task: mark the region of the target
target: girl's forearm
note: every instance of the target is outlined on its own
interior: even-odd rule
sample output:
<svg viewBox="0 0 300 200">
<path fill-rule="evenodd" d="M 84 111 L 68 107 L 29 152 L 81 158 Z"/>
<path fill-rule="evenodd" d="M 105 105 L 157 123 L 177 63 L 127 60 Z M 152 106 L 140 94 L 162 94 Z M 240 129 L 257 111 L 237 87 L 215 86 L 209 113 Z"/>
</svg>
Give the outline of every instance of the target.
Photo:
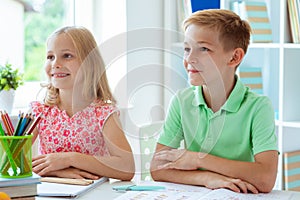
<svg viewBox="0 0 300 200">
<path fill-rule="evenodd" d="M 128 155 L 120 157 L 116 156 L 108 156 L 96 157 L 79 153 L 72 152 L 69 158 L 70 158 L 70 166 L 84 170 L 92 173 L 96 175 L 119 179 L 124 180 L 130 180 L 133 178 L 135 170 L 133 158 L 131 153 L 128 153 Z"/>
</svg>

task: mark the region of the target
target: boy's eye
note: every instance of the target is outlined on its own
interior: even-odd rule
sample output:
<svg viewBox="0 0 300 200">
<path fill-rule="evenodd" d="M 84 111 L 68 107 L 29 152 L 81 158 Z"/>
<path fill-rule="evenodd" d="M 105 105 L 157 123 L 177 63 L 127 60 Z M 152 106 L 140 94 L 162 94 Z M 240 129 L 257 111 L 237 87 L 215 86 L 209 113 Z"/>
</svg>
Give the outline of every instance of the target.
<svg viewBox="0 0 300 200">
<path fill-rule="evenodd" d="M 184 49 L 185 52 L 189 52 L 190 50 L 190 48 L 186 47 Z"/>
<path fill-rule="evenodd" d="M 203 51 L 208 51 L 209 49 L 205 47 L 200 47 L 200 50 Z"/>
</svg>

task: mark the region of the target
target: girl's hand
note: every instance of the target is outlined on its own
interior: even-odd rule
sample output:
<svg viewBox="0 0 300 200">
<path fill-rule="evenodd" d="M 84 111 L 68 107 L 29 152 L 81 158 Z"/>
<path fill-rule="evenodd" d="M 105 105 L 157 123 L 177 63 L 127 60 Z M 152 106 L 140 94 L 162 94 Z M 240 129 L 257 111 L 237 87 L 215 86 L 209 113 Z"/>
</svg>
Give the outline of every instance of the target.
<svg viewBox="0 0 300 200">
<path fill-rule="evenodd" d="M 32 159 L 33 160 L 32 165 L 33 171 L 38 174 L 42 176 L 50 172 L 59 170 L 63 169 L 68 168 L 71 166 L 70 163 L 70 157 L 72 157 L 72 152 L 64 152 L 62 153 L 53 153 L 49 154 L 39 155 Z"/>
<path fill-rule="evenodd" d="M 258 190 L 251 184 L 245 181 L 238 179 L 228 177 L 212 172 L 206 172 L 209 174 L 206 174 L 206 182 L 205 186 L 208 188 L 212 189 L 225 188 L 229 189 L 235 192 L 241 193 L 248 193 L 248 191 L 253 192 L 251 193 L 257 194 L 258 192 Z"/>
<path fill-rule="evenodd" d="M 63 178 L 67 178 L 82 179 L 89 179 L 96 180 L 100 178 L 100 177 L 90 173 L 86 171 L 85 171 L 75 168 L 70 167 L 70 168 L 63 169 L 50 172 L 43 175 L 44 176 L 51 176 Z"/>
<path fill-rule="evenodd" d="M 164 164 L 162 164 L 158 165 L 157 169 L 169 169 L 188 170 L 195 170 L 199 168 L 199 166 L 197 166 L 197 162 L 200 154 L 197 152 L 192 152 L 185 149 L 171 149 L 169 150 L 164 150 L 157 152 L 154 156 L 154 160 L 159 161 Z"/>
</svg>

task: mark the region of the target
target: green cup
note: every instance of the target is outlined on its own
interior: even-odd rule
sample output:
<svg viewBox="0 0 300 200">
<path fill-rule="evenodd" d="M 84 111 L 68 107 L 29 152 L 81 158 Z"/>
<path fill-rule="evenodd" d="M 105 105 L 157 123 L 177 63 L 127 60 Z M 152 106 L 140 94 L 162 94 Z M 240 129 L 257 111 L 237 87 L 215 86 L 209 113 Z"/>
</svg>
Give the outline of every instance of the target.
<svg viewBox="0 0 300 200">
<path fill-rule="evenodd" d="M 32 135 L 27 135 L 25 136 L 0 136 L 0 168 L 1 174 L 0 172 L 0 177 L 7 178 L 21 178 L 25 177 L 32 176 Z"/>
</svg>

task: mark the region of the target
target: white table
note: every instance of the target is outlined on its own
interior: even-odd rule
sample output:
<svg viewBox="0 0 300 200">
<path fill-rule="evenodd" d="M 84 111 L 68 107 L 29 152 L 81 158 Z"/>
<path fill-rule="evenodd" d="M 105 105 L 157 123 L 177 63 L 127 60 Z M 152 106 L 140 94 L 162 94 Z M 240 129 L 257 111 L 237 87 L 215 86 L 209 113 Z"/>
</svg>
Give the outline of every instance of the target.
<svg viewBox="0 0 300 200">
<path fill-rule="evenodd" d="M 114 187 L 112 186 L 134 184 L 131 182 L 126 181 L 122 181 L 110 180 L 112 181 L 108 181 L 100 185 L 96 188 L 82 195 L 75 199 L 84 200 L 94 200 L 99 199 L 112 200 L 125 193 L 115 191 L 111 189 Z M 287 199 L 290 200 L 299 200 L 300 198 L 300 192 L 286 191 L 279 191 L 283 193 L 288 193 L 292 194 L 291 198 Z M 66 200 L 66 198 L 48 197 L 35 197 L 34 200 Z"/>
</svg>

